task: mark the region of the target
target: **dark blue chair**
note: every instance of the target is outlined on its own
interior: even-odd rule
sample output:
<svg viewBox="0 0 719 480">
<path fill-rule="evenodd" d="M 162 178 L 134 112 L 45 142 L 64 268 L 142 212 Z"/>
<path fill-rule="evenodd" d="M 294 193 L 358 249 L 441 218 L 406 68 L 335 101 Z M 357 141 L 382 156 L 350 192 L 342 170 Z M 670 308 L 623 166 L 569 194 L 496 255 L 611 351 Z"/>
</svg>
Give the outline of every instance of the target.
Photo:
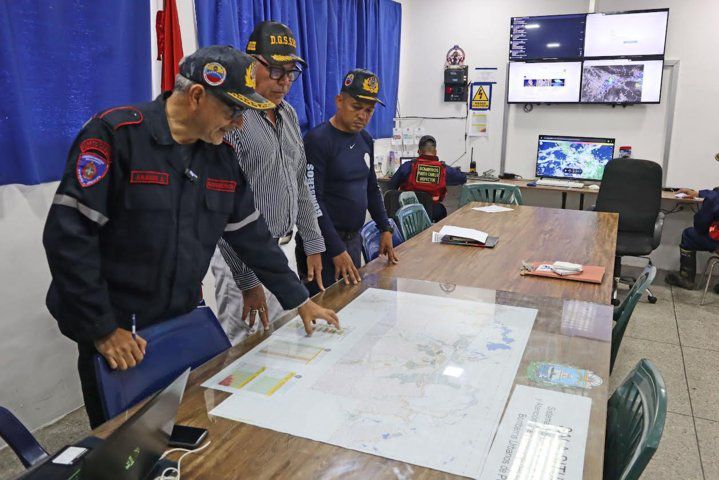
<svg viewBox="0 0 719 480">
<path fill-rule="evenodd" d="M 381 233 L 374 221 L 370 221 L 361 228 L 360 233 L 362 240 L 362 251 L 365 263 L 368 263 L 379 256 L 380 242 Z M 392 237 L 394 246 L 397 246 L 404 242 L 402 234 L 393 219 L 390 218 L 389 221 L 394 230 Z"/>
<path fill-rule="evenodd" d="M 144 329 L 138 332 L 148 343 L 146 354 L 143 361 L 135 367 L 124 371 L 110 369 L 105 359 L 98 353 L 94 358 L 97 381 L 106 421 L 113 418 L 155 392 L 167 386 L 188 367 L 195 368 L 231 347 L 230 343 L 211 309 L 203 305 L 189 313 Z"/>
<path fill-rule="evenodd" d="M 29 468 L 46 458 L 48 454 L 36 440 L 30 432 L 10 411 L 3 407 L 0 407 L 0 437 L 6 442 L 19 458 L 25 468 Z"/>
</svg>

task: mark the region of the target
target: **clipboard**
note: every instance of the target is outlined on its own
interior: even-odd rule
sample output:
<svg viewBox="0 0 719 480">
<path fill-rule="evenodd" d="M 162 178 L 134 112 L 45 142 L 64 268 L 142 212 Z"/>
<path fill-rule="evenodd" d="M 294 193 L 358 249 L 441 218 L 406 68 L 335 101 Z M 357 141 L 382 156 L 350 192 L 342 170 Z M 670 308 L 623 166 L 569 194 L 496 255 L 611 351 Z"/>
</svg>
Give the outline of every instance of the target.
<svg viewBox="0 0 719 480">
<path fill-rule="evenodd" d="M 522 270 L 519 275 L 525 276 L 527 275 L 567 280 L 599 284 L 602 282 L 605 271 L 605 267 L 601 266 L 583 265 L 583 271 L 580 273 L 569 275 L 560 275 L 552 271 Z M 550 264 L 554 262 L 529 262 L 529 264 L 536 268 L 537 267 L 544 264 Z"/>
</svg>

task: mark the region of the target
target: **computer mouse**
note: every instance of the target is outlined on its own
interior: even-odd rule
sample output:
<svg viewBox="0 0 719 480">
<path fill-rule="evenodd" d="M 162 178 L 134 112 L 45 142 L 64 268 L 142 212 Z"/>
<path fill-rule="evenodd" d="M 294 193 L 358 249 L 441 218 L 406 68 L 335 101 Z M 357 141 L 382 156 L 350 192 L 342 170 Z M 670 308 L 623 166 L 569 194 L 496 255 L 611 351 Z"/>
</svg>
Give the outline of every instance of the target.
<svg viewBox="0 0 719 480">
<path fill-rule="evenodd" d="M 599 190 L 600 188 L 600 186 L 599 185 L 591 184 L 593 185 L 589 185 L 588 188 L 592 190 Z"/>
<path fill-rule="evenodd" d="M 537 185 L 536 182 L 531 182 L 527 183 L 527 186 L 533 187 Z"/>
</svg>

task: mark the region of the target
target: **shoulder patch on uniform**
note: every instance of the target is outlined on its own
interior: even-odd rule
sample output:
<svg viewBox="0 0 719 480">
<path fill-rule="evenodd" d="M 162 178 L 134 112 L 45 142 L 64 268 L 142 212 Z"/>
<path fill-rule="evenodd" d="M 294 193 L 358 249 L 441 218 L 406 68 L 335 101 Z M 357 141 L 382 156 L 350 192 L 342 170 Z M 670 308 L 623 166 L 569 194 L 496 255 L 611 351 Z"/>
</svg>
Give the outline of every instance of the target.
<svg viewBox="0 0 719 480">
<path fill-rule="evenodd" d="M 109 170 L 109 161 L 102 156 L 94 152 L 86 151 L 88 152 L 81 152 L 78 156 L 76 164 L 76 177 L 78 181 L 83 188 L 89 187 L 98 183 L 105 177 Z"/>
<path fill-rule="evenodd" d="M 138 124 L 142 123 L 144 119 L 142 112 L 136 108 L 131 106 L 122 106 L 120 107 L 116 107 L 105 111 L 97 115 L 98 118 L 103 120 L 112 126 L 115 130 L 123 126 Z"/>
<path fill-rule="evenodd" d="M 81 142 L 79 147 L 82 154 L 90 151 L 100 153 L 110 164 L 111 160 L 111 148 L 109 144 L 103 140 L 96 138 L 87 138 Z"/>
</svg>

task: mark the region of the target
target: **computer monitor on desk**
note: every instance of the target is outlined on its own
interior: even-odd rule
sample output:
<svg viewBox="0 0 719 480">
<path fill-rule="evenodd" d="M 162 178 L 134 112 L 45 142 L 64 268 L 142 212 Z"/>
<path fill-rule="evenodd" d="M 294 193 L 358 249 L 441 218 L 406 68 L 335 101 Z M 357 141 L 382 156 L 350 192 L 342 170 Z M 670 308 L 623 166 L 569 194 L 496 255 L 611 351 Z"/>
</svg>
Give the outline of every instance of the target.
<svg viewBox="0 0 719 480">
<path fill-rule="evenodd" d="M 600 181 L 602 177 L 606 163 L 614 157 L 614 148 L 615 140 L 610 138 L 584 137 L 549 135 L 539 135 L 536 168 L 536 177 L 541 178 L 549 178 L 569 180 Z"/>
</svg>

